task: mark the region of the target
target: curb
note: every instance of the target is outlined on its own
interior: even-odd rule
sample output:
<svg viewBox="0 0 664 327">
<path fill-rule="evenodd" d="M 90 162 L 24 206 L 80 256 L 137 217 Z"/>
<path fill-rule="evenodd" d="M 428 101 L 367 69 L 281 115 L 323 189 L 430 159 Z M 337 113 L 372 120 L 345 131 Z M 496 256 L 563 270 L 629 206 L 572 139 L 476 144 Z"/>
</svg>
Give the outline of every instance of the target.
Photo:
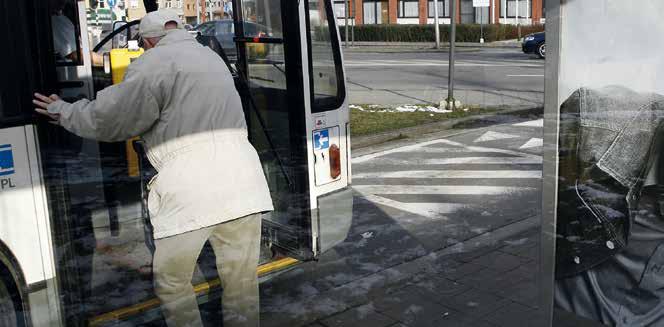
<svg viewBox="0 0 664 327">
<path fill-rule="evenodd" d="M 351 137 L 351 141 L 353 152 L 353 157 L 370 153 L 371 151 L 362 151 L 363 149 L 397 140 L 403 139 L 412 140 L 426 135 L 443 134 L 438 136 L 443 137 L 464 132 L 468 129 L 463 128 L 463 124 L 468 124 L 475 122 L 487 121 L 491 119 L 502 115 L 521 114 L 538 114 L 543 113 L 543 107 L 523 107 L 519 108 L 507 109 L 492 113 L 475 115 L 438 122 L 431 123 L 400 129 L 372 135 Z"/>
</svg>

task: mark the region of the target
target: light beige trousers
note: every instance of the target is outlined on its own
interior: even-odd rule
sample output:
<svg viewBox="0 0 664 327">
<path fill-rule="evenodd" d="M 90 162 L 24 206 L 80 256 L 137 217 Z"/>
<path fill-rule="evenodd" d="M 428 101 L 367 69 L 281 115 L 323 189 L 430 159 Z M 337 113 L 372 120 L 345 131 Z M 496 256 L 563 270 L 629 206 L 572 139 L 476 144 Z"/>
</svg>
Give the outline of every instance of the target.
<svg viewBox="0 0 664 327">
<path fill-rule="evenodd" d="M 153 264 L 154 282 L 156 295 L 162 301 L 162 310 L 169 327 L 202 326 L 201 318 L 193 287 L 191 282 L 198 257 L 206 241 L 209 241 L 214 251 L 222 288 L 222 309 L 225 327 L 259 327 L 259 302 L 257 272 L 260 251 L 261 215 L 255 214 L 210 227 L 166 238 L 155 240 L 155 250 Z"/>
</svg>

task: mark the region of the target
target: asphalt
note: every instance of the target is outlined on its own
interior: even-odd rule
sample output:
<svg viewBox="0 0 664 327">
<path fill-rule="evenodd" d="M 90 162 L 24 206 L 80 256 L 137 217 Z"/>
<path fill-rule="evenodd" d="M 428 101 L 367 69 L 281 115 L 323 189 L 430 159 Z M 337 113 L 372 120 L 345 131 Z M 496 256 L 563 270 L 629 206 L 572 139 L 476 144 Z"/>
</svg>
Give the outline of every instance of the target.
<svg viewBox="0 0 664 327">
<path fill-rule="evenodd" d="M 358 104 L 400 105 L 405 104 L 438 104 L 448 96 L 449 57 L 446 52 L 432 52 L 405 47 L 399 48 L 373 47 L 359 51 L 346 51 L 344 55 L 349 92 L 349 103 Z M 523 54 L 520 49 L 488 47 L 484 48 L 469 48 L 464 51 L 459 51 L 456 56 L 453 94 L 455 98 L 465 104 L 487 107 L 527 107 L 542 106 L 544 98 L 544 61 L 532 55 Z"/>
</svg>

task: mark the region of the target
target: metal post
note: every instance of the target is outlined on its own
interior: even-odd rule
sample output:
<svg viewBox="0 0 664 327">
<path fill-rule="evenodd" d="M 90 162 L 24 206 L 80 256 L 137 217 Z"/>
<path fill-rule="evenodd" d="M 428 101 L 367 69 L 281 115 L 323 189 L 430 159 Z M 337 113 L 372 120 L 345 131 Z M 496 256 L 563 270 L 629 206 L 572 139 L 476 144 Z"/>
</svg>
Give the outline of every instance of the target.
<svg viewBox="0 0 664 327">
<path fill-rule="evenodd" d="M 515 19 L 517 26 L 518 36 L 518 40 L 521 40 L 521 27 L 519 21 L 519 0 L 516 0 L 516 8 Z"/>
<path fill-rule="evenodd" d="M 484 11 L 484 7 L 480 7 L 481 12 L 480 17 L 480 43 L 484 43 L 483 32 L 483 23 Z"/>
<path fill-rule="evenodd" d="M 451 10 L 450 17 L 451 15 L 450 34 L 449 63 L 448 86 L 448 95 L 447 100 L 448 108 L 455 110 L 456 106 L 454 96 L 454 76 L 455 54 L 456 20 L 456 12 L 457 8 L 456 4 L 457 0 L 452 0 L 451 6 Z"/>
<path fill-rule="evenodd" d="M 199 25 L 201 21 L 200 8 L 200 0 L 196 0 L 196 8 L 197 18 L 196 22 L 198 26 Z"/>
<path fill-rule="evenodd" d="M 351 47 L 353 47 L 354 46 L 355 38 L 354 30 L 355 26 L 355 18 L 353 15 L 351 22 L 352 22 L 351 29 Z"/>
<path fill-rule="evenodd" d="M 440 49 L 440 37 L 439 22 L 438 1 L 439 0 L 433 0 L 434 8 L 434 15 L 435 35 L 435 47 L 436 49 Z"/>
<path fill-rule="evenodd" d="M 344 13 L 345 19 L 344 17 L 345 23 L 345 34 L 344 43 L 346 48 L 348 47 L 349 41 L 349 31 L 348 27 L 349 5 L 349 0 L 344 0 Z"/>
</svg>

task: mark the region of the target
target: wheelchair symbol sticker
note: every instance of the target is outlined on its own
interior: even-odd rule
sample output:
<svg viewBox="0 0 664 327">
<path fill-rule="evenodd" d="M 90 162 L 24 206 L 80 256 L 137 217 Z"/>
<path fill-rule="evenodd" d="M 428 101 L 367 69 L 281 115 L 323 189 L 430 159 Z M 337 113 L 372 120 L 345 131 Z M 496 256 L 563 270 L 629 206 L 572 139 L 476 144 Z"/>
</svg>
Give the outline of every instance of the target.
<svg viewBox="0 0 664 327">
<path fill-rule="evenodd" d="M 326 130 L 315 131 L 313 132 L 314 150 L 324 150 L 328 148 L 329 148 L 329 130 L 325 129 Z"/>
</svg>

